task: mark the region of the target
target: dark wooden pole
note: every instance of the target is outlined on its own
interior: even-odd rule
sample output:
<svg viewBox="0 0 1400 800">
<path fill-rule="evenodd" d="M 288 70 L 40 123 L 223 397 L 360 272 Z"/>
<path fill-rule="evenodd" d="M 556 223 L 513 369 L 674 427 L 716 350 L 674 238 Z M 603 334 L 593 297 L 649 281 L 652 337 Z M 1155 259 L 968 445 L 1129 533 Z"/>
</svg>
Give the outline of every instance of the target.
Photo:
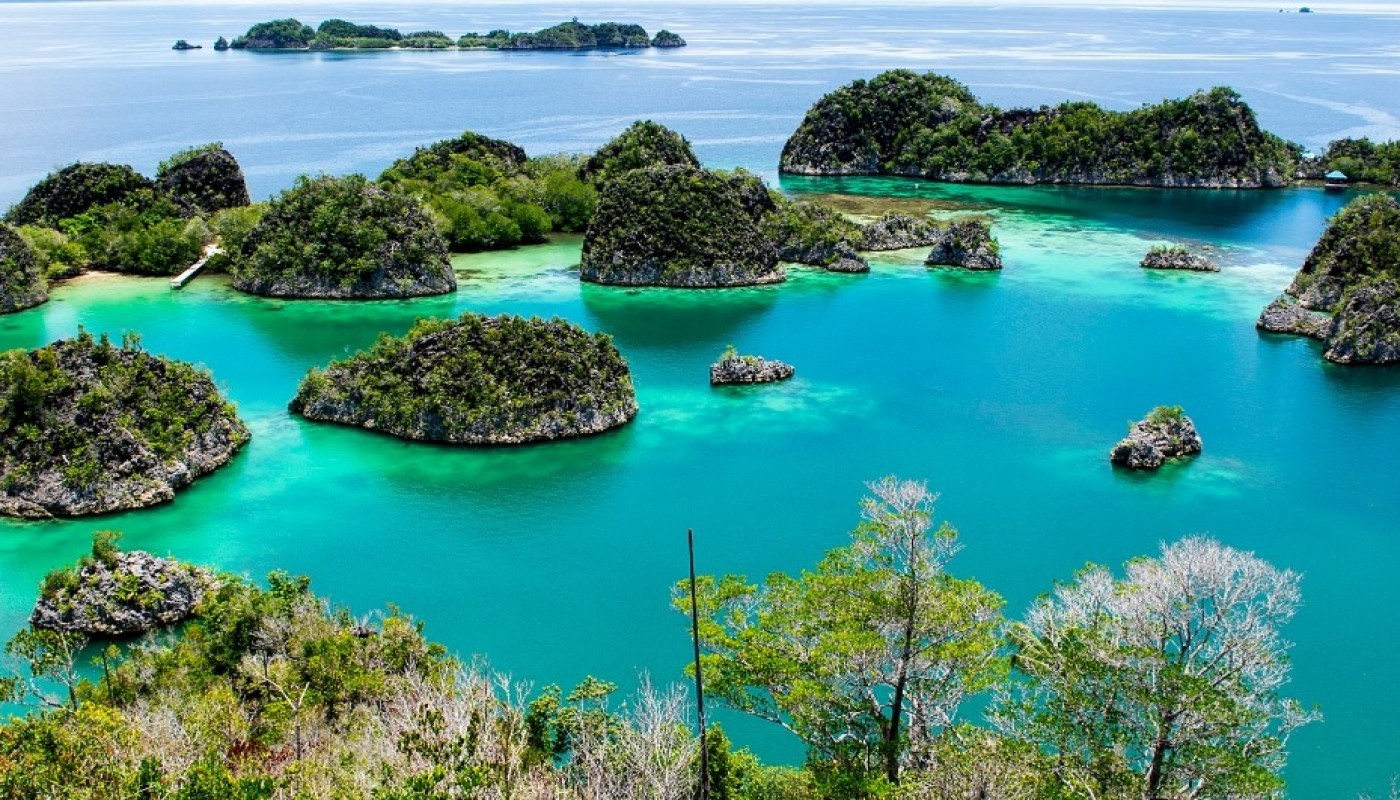
<svg viewBox="0 0 1400 800">
<path fill-rule="evenodd" d="M 695 570 L 693 530 L 688 529 L 687 534 L 689 556 L 692 623 L 692 633 L 694 652 L 695 682 L 696 686 L 700 753 L 700 800 L 709 800 L 709 790 L 708 757 L 706 735 L 707 730 L 705 712 L 700 646 L 698 632 L 698 613 Z"/>
</svg>

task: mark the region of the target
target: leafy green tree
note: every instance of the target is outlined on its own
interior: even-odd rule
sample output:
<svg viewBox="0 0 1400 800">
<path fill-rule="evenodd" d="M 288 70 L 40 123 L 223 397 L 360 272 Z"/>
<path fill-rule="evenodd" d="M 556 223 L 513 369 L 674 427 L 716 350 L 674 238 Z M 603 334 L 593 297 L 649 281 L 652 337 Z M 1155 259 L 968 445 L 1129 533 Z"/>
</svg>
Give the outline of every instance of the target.
<svg viewBox="0 0 1400 800">
<path fill-rule="evenodd" d="M 933 529 L 934 496 L 924 484 L 887 477 L 868 485 L 873 495 L 862 501 L 862 521 L 852 534 L 852 543 L 829 552 L 814 571 L 795 577 L 773 573 L 761 586 L 748 584 L 743 576 L 704 577 L 699 582 L 700 631 L 706 687 L 713 697 L 732 707 L 776 723 L 797 734 L 808 746 L 815 762 L 825 761 L 839 780 L 898 782 L 912 745 L 922 744 L 951 723 L 964 697 L 990 687 L 1006 670 L 999 652 L 1001 598 L 973 580 L 948 575 L 946 565 L 959 548 L 956 531 L 947 523 Z"/>
<path fill-rule="evenodd" d="M 992 716 L 1002 733 L 1044 753 L 1049 783 L 1045 796 L 1083 798 L 1114 796 L 1146 798 L 1271 797 L 1280 786 L 1289 733 L 1318 716 L 1280 693 L 1288 678 L 1287 643 L 1279 631 L 1299 607 L 1299 575 L 1201 536 L 1162 547 L 1161 556 L 1128 562 L 1124 579 L 1117 579 L 1104 567 L 1092 566 L 1033 605 L 1024 622 L 1013 627 L 1014 663 L 1025 679 L 1011 682 L 1000 694 Z"/>
</svg>

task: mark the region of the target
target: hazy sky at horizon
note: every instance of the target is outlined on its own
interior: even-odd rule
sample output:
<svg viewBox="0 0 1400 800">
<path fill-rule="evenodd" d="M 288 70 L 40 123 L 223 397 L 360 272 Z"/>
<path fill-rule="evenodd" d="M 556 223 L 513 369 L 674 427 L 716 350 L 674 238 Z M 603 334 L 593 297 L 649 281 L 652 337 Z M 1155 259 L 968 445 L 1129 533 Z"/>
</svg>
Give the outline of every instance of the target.
<svg viewBox="0 0 1400 800">
<path fill-rule="evenodd" d="M 1280 10 L 1296 13 L 1302 5 L 1295 2 L 1283 3 L 1278 0 L 999 0 L 991 4 L 983 0 L 875 0 L 853 3 L 848 0 L 695 0 L 695 5 L 764 5 L 874 6 L 879 7 L 915 6 L 930 8 L 942 6 L 1045 7 L 1104 8 L 1133 8 L 1175 10 Z M 1308 6 L 1316 13 L 1331 13 L 1400 14 L 1400 1 L 1328 0 Z M 0 4 L 92 3 L 197 6 L 228 6 L 227 0 L 0 0 Z M 487 5 L 558 5 L 558 0 L 488 0 Z M 569 0 L 570 5 L 587 6 L 626 4 L 626 0 Z M 237 0 L 236 5 L 287 5 L 286 0 Z M 439 4 L 459 6 L 458 0 L 413 0 L 412 5 L 419 6 Z M 337 0 L 342 5 L 385 5 L 384 0 Z"/>
</svg>

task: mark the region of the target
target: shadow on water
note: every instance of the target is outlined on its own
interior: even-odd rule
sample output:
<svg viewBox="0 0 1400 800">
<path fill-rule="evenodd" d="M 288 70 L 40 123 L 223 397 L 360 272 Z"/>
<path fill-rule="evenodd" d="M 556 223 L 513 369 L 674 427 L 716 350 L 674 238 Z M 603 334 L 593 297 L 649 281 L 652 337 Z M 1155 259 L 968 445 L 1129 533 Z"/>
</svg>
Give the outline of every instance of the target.
<svg viewBox="0 0 1400 800">
<path fill-rule="evenodd" d="M 356 427 L 308 421 L 295 417 L 309 461 L 351 480 L 358 475 L 377 481 L 381 479 L 402 492 L 448 498 L 461 494 L 511 492 L 513 487 L 528 487 L 531 492 L 567 487 L 585 480 L 590 486 L 606 480 L 626 459 L 633 442 L 637 420 L 603 433 L 561 441 L 505 446 L 473 446 L 412 441 Z"/>
<path fill-rule="evenodd" d="M 239 294 L 230 288 L 224 288 L 241 306 L 241 318 L 270 346 L 286 359 L 302 364 L 320 366 L 330 359 L 344 356 L 369 346 L 382 332 L 401 336 L 420 318 L 432 317 L 441 318 L 457 316 L 453 294 L 411 299 L 347 301 L 267 298 Z"/>
<path fill-rule="evenodd" d="M 737 334 L 766 315 L 776 304 L 783 285 L 718 289 L 634 288 L 585 284 L 580 288 L 584 310 L 596 320 L 596 328 L 612 335 L 621 349 L 691 349 L 716 350 L 737 338 Z"/>
</svg>

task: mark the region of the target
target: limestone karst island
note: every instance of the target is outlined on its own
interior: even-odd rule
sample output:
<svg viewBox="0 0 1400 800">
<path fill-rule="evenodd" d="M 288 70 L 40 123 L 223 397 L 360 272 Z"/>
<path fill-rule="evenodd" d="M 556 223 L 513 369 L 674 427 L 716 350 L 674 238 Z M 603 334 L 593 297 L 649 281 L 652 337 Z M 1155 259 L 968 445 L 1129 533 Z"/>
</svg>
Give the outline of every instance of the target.
<svg viewBox="0 0 1400 800">
<path fill-rule="evenodd" d="M 1238 3 L 824 3 L 394 4 L 309 7 L 10 0 L 0 30 L 4 146 L 0 148 L 0 800 L 311 800 L 1396 800 L 1395 710 L 1400 709 L 1400 491 L 1400 100 L 1394 85 L 1398 9 L 1372 2 L 1283 9 Z"/>
</svg>

